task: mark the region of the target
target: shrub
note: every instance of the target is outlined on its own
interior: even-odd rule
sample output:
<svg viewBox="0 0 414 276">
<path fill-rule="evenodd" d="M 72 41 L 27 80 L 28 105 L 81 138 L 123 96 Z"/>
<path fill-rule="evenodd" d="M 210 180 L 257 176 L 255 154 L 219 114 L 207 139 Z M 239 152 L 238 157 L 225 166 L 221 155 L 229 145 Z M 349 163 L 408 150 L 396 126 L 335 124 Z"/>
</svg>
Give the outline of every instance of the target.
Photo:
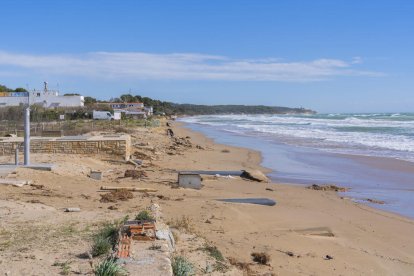
<svg viewBox="0 0 414 276">
<path fill-rule="evenodd" d="M 94 239 L 92 247 L 92 251 L 91 253 L 93 257 L 95 257 L 103 255 L 108 253 L 112 247 L 112 245 L 108 238 L 106 238 L 102 236 L 95 236 Z"/>
<path fill-rule="evenodd" d="M 217 248 L 216 246 L 205 244 L 203 248 L 199 248 L 202 250 L 206 252 L 212 257 L 218 261 L 224 261 L 224 258 L 222 254 Z"/>
<path fill-rule="evenodd" d="M 103 226 L 98 232 L 98 233 L 93 236 L 92 255 L 94 257 L 100 256 L 108 253 L 112 247 L 116 244 L 118 236 L 119 226 L 120 228 L 120 223 L 108 223 Z"/>
<path fill-rule="evenodd" d="M 114 258 L 108 258 L 102 262 L 96 267 L 95 271 L 95 275 L 98 276 L 122 276 L 127 275 L 127 271 L 121 266 L 118 264 Z"/>
<path fill-rule="evenodd" d="M 181 256 L 174 256 L 172 260 L 172 267 L 174 276 L 190 276 L 195 274 L 193 265 L 185 258 Z"/>
<path fill-rule="evenodd" d="M 144 211 L 139 212 L 137 216 L 134 218 L 137 220 L 154 220 L 154 219 L 151 214 L 146 210 L 142 210 Z"/>
<path fill-rule="evenodd" d="M 259 253 L 255 252 L 250 255 L 253 257 L 253 261 L 255 261 L 255 262 L 263 265 L 267 265 L 270 260 L 270 256 L 266 253 Z"/>
</svg>

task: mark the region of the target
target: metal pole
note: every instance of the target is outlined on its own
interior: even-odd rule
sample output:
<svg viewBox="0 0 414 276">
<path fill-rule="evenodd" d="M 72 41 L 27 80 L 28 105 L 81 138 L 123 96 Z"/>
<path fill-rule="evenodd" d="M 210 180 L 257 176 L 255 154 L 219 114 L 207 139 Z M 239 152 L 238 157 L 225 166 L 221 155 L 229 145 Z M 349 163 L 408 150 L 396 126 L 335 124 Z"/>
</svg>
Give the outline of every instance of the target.
<svg viewBox="0 0 414 276">
<path fill-rule="evenodd" d="M 27 106 L 25 109 L 24 124 L 25 131 L 24 132 L 24 165 L 26 166 L 30 165 L 30 106 Z"/>
<path fill-rule="evenodd" d="M 15 151 L 15 165 L 18 166 L 19 164 L 19 151 L 18 146 L 17 144 Z"/>
</svg>

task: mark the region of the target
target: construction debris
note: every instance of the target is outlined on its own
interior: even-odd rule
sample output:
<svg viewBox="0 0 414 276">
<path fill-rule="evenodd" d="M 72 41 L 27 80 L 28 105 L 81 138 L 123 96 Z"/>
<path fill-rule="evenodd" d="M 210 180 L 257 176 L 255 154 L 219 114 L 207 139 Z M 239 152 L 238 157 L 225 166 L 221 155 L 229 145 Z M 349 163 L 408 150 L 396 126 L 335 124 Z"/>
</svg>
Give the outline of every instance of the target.
<svg viewBox="0 0 414 276">
<path fill-rule="evenodd" d="M 125 189 L 116 189 L 118 190 L 111 191 L 111 192 L 106 194 L 100 195 L 101 197 L 100 202 L 105 203 L 109 202 L 126 201 L 133 198 L 133 193 Z"/>
<path fill-rule="evenodd" d="M 131 191 L 142 192 L 155 192 L 159 191 L 156 189 L 146 188 L 128 187 L 119 187 L 107 186 L 103 186 L 99 189 L 103 190 L 112 191 L 128 191 L 133 192 Z"/>
<path fill-rule="evenodd" d="M 147 177 L 148 176 L 146 172 L 145 171 L 133 170 L 126 170 L 124 174 L 124 178 L 131 177 L 134 179 L 139 179 L 145 177 Z"/>
<path fill-rule="evenodd" d="M 100 171 L 91 171 L 89 177 L 96 180 L 102 180 L 102 172 Z"/>
<path fill-rule="evenodd" d="M 240 203 L 255 204 L 269 206 L 273 206 L 277 203 L 274 200 L 266 198 L 235 198 L 231 199 L 218 199 L 218 201 L 220 201 L 232 203 Z"/>
<path fill-rule="evenodd" d="M 29 185 L 33 182 L 30 180 L 24 180 L 6 179 L 0 179 L 0 184 L 7 185 L 13 185 L 11 186 L 21 187 L 25 185 Z"/>
<path fill-rule="evenodd" d="M 71 207 L 69 208 L 65 208 L 64 212 L 65 211 L 66 212 L 80 212 L 81 211 L 80 208 L 76 207 Z"/>
<path fill-rule="evenodd" d="M 178 175 L 178 182 L 179 186 L 184 188 L 201 189 L 202 186 L 201 181 L 201 176 L 199 175 L 201 174 L 180 172 Z"/>
<path fill-rule="evenodd" d="M 320 185 L 314 184 L 306 188 L 314 190 L 328 191 L 343 192 L 349 191 L 348 190 L 347 188 L 341 187 L 334 185 Z"/>
</svg>

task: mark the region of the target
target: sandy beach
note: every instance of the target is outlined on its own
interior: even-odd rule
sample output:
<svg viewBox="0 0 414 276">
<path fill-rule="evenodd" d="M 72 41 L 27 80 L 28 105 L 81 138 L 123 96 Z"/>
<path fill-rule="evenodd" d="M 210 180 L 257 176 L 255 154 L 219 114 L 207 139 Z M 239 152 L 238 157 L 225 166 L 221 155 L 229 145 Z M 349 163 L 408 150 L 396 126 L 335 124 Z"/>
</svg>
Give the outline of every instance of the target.
<svg viewBox="0 0 414 276">
<path fill-rule="evenodd" d="M 335 192 L 310 190 L 304 187 L 277 183 L 264 183 L 245 180 L 239 177 L 227 178 L 208 176 L 203 178 L 203 188 L 199 190 L 176 188 L 177 170 L 229 170 L 256 169 L 266 172 L 271 172 L 266 168 L 261 167 L 261 154 L 252 150 L 217 144 L 200 134 L 189 130 L 179 123 L 173 123 L 173 130 L 176 137 L 183 137 L 191 142 L 191 146 L 176 146 L 166 134 L 166 126 L 150 129 L 139 128 L 131 132 L 135 152 L 143 153 L 144 166 L 140 169 L 147 173 L 147 177 L 140 180 L 121 178 L 126 169 L 132 169 L 132 165 L 107 161 L 109 157 L 99 156 L 57 155 L 32 155 L 34 162 L 55 163 L 54 172 L 44 172 L 18 168 L 16 178 L 29 179 L 42 187 L 26 186 L 20 188 L 0 185 L 0 272 L 10 275 L 53 275 L 59 273 L 59 268 L 52 264 L 58 260 L 72 260 L 73 273 L 86 274 L 90 273 L 89 261 L 78 257 L 90 247 L 87 235 L 100 223 L 134 214 L 152 202 L 158 203 L 162 208 L 165 221 L 173 221 L 184 216 L 189 218 L 192 233 L 217 247 L 226 259 L 232 259 L 227 272 L 212 271 L 212 275 L 338 275 L 411 275 L 414 270 L 414 220 L 369 207 L 339 196 Z M 156 194 L 135 193 L 133 199 L 111 203 L 101 203 L 99 188 L 103 185 L 157 188 Z M 278 203 L 274 206 L 267 206 L 221 202 L 216 199 L 253 197 L 273 199 Z M 196 252 L 188 241 L 181 248 L 178 240 L 177 250 L 201 267 L 206 264 L 196 258 Z M 253 262 L 251 256 L 252 252 L 264 252 L 270 255 L 269 265 L 261 265 Z M 103 180 L 97 181 L 87 177 L 91 169 L 105 171 Z M 62 208 L 79 206 L 82 211 L 78 213 L 63 213 Z M 0 162 L 12 162 L 12 157 L 2 156 Z"/>
</svg>

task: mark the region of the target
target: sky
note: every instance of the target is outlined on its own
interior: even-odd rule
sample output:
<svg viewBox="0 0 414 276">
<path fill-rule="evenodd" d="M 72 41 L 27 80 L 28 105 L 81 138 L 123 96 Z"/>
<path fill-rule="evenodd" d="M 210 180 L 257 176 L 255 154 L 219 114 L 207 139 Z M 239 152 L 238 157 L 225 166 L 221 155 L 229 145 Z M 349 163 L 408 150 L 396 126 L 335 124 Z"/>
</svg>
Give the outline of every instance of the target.
<svg viewBox="0 0 414 276">
<path fill-rule="evenodd" d="M 210 104 L 255 104 L 310 108 L 322 113 L 335 112 L 414 112 L 414 1 L 350 0 L 278 0 L 225 0 L 194 1 L 189 0 L 163 1 L 72 0 L 46 1 L 1 0 L 0 5 L 0 83 L 13 88 L 20 87 L 41 89 L 45 80 L 51 89 L 58 89 L 63 93 L 78 93 L 104 100 L 127 93 L 181 103 Z"/>
</svg>

